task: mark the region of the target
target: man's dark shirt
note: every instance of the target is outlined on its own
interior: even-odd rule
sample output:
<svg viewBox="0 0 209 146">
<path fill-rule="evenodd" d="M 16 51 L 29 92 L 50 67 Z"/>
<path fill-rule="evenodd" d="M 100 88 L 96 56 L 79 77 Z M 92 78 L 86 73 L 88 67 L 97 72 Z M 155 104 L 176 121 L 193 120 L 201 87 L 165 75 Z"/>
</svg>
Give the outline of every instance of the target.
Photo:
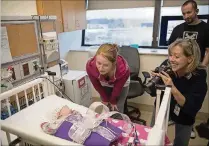
<svg viewBox="0 0 209 146">
<path fill-rule="evenodd" d="M 175 40 L 179 38 L 190 39 L 196 40 L 200 48 L 201 54 L 201 62 L 202 62 L 205 55 L 205 51 L 208 46 L 209 48 L 209 25 L 203 21 L 202 20 L 199 24 L 195 25 L 188 25 L 186 22 L 181 24 L 177 26 L 173 29 L 172 33 L 168 42 L 168 46 L 169 45 L 175 41 Z"/>
</svg>

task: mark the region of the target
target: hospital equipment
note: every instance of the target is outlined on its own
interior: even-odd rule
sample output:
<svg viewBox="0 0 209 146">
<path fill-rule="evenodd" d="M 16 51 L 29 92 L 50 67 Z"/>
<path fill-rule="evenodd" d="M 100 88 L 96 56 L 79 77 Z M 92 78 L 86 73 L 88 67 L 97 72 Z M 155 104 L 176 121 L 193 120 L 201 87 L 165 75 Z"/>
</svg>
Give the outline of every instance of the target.
<svg viewBox="0 0 209 146">
<path fill-rule="evenodd" d="M 5 70 L 0 70 L 2 71 L 1 76 L 1 93 L 11 89 L 13 87 L 12 82 L 12 73 L 13 75 L 12 67 L 9 67 Z"/>
<path fill-rule="evenodd" d="M 63 80 L 65 88 L 65 91 L 66 95 L 70 97 L 72 101 L 78 104 L 83 105 L 87 107 L 89 107 L 92 102 L 92 97 L 91 99 L 92 94 L 91 89 L 91 83 L 87 74 L 85 71 L 83 71 L 69 70 L 67 74 L 63 75 Z"/>
<path fill-rule="evenodd" d="M 40 64 L 40 60 L 39 58 L 35 58 L 27 61 L 23 61 L 25 62 L 20 63 L 20 69 L 21 79 L 23 79 L 36 73 L 38 73 L 39 69 L 38 71 L 38 68 Z"/>
<path fill-rule="evenodd" d="M 43 33 L 43 45 L 45 49 L 47 63 L 55 61 L 60 59 L 59 50 L 59 45 L 56 32 L 45 32 L 47 33 Z"/>
<path fill-rule="evenodd" d="M 47 69 L 47 71 L 56 72 L 56 74 L 55 78 L 59 79 L 60 78 L 64 75 L 67 74 L 69 69 L 68 68 L 68 62 L 63 59 L 60 59 L 59 64 L 53 66 Z"/>
<path fill-rule="evenodd" d="M 79 111 L 81 114 L 85 114 L 87 112 L 88 108 L 59 97 L 54 94 L 50 87 L 52 85 L 45 78 L 48 78 L 48 76 L 44 76 L 44 78 L 40 78 L 32 81 L 8 91 L 0 94 L 0 101 L 6 100 L 7 105 L 7 109 L 10 117 L 4 120 L 1 120 L 1 129 L 6 132 L 8 142 L 11 143 L 12 141 L 10 134 L 15 134 L 18 138 L 15 142 L 21 141 L 21 144 L 42 145 L 78 145 L 78 144 L 62 139 L 49 135 L 41 131 L 40 125 L 44 120 L 49 121 L 51 117 L 50 117 L 49 113 L 52 113 L 55 109 L 65 105 L 67 105 L 72 109 Z M 165 125 L 168 120 L 166 115 L 168 115 L 167 111 L 169 103 L 170 88 L 166 86 L 164 97 L 160 107 L 157 115 L 157 119 L 155 125 L 151 130 L 148 137 L 147 141 L 147 145 L 163 145 L 164 143 L 162 140 L 165 136 L 167 129 Z M 23 111 L 20 107 L 20 102 L 18 97 L 18 93 L 23 91 L 26 94 L 27 89 L 32 88 L 33 98 L 31 99 L 35 102 L 30 106 L 28 100 L 27 96 L 25 94 L 25 99 L 27 107 Z M 12 115 L 11 111 L 9 107 L 9 98 L 14 95 L 16 102 L 18 112 Z M 36 93 L 34 92 L 37 87 L 38 92 Z M 43 90 L 40 89 L 41 86 Z"/>
<path fill-rule="evenodd" d="M 47 47 L 43 45 L 42 28 L 41 24 L 46 22 L 51 24 L 55 26 L 51 31 L 56 34 L 56 16 L 41 16 L 35 15 L 37 16 L 22 16 L 18 17 L 8 16 L 2 16 L 1 19 L 2 26 L 1 29 L 5 32 L 9 32 L 8 34 L 4 33 L 1 37 L 2 40 L 4 40 L 4 49 L 1 49 L 4 55 L 3 59 L 4 59 L 1 63 L 1 67 L 6 70 L 8 66 L 13 66 L 13 73 L 12 82 L 13 86 L 19 85 L 36 77 L 40 75 L 39 68 L 43 67 L 43 70 L 46 71 L 46 67 L 49 62 L 58 60 L 60 59 L 59 54 L 59 49 L 58 45 L 57 36 L 53 38 L 49 38 L 45 33 L 43 36 L 50 41 L 48 46 L 52 46 L 52 50 L 51 48 L 48 55 L 48 62 L 44 60 L 46 55 L 45 51 L 50 47 L 44 48 Z M 21 34 L 22 35 L 20 40 L 14 39 L 17 34 Z"/>
<path fill-rule="evenodd" d="M 61 60 L 60 64 L 58 65 L 56 65 L 47 69 L 49 71 L 56 72 L 55 80 L 55 84 L 58 85 L 60 84 L 60 79 L 64 86 L 64 91 L 67 96 L 74 102 L 78 104 L 83 105 L 87 107 L 89 107 L 92 102 L 92 100 L 91 95 L 92 97 L 91 88 L 91 83 L 87 74 L 85 71 L 72 70 L 68 70 L 68 64 L 65 60 Z"/>
</svg>

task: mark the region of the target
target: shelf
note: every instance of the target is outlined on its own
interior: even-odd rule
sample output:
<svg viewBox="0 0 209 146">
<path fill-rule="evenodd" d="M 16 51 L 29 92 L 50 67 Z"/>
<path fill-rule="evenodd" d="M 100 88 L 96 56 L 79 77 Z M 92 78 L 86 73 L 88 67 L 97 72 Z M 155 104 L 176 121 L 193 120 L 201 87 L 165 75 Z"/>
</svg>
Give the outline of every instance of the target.
<svg viewBox="0 0 209 146">
<path fill-rule="evenodd" d="M 37 15 L 34 15 L 30 16 L 1 16 L 1 21 L 28 21 L 35 20 L 39 20 L 39 16 Z M 51 21 L 49 20 L 53 21 L 57 19 L 57 17 L 56 16 L 42 15 L 44 16 L 40 16 L 40 21 Z"/>
<path fill-rule="evenodd" d="M 41 75 L 38 71 L 37 73 L 36 73 L 32 75 L 30 75 L 26 77 L 23 79 L 16 81 L 13 82 L 12 85 L 13 83 L 13 88 L 21 85 L 31 81 L 35 79 L 36 78 Z"/>
<path fill-rule="evenodd" d="M 39 58 L 40 58 L 40 53 L 37 53 L 33 54 L 29 54 L 22 56 L 13 58 L 13 61 L 4 63 L 1 64 L 1 68 L 8 67 L 10 65 L 18 64 L 18 63 L 22 62 L 26 62 L 32 59 Z"/>
</svg>

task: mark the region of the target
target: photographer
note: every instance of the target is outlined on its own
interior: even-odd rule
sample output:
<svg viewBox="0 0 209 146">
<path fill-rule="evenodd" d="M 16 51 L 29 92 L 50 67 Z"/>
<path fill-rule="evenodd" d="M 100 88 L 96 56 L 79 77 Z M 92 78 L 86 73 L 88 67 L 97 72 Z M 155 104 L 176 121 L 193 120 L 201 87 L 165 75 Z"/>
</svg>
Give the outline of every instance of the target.
<svg viewBox="0 0 209 146">
<path fill-rule="evenodd" d="M 200 65 L 200 50 L 198 44 L 193 40 L 182 39 L 178 39 L 170 45 L 168 49 L 169 53 L 168 60 L 170 64 L 172 70 L 174 74 L 170 75 L 164 71 L 157 73 L 152 74 L 159 76 L 162 80 L 165 85 L 172 85 L 171 92 L 170 115 L 171 120 L 175 122 L 175 133 L 174 146 L 186 146 L 189 144 L 190 136 L 197 112 L 200 110 L 206 94 L 207 90 L 206 75 L 206 71 L 204 67 Z"/>
<path fill-rule="evenodd" d="M 176 40 L 178 38 L 182 38 L 196 40 L 200 48 L 201 56 L 201 64 L 205 66 L 208 66 L 209 62 L 209 43 L 208 39 L 209 35 L 209 29 L 208 24 L 205 23 L 205 22 L 198 18 L 199 9 L 198 8 L 197 3 L 193 0 L 187 0 L 181 7 L 181 9 L 185 22 L 179 25 L 174 28 L 171 35 L 169 39 L 169 44 Z M 196 135 L 194 130 L 193 128 L 191 135 L 191 137 L 192 139 L 196 137 Z"/>
</svg>

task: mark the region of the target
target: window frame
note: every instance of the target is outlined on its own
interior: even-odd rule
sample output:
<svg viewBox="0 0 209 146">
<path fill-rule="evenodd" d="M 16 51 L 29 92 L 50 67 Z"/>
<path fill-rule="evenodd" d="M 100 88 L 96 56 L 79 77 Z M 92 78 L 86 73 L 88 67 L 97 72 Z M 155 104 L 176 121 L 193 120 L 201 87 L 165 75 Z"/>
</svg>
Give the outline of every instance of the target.
<svg viewBox="0 0 209 146">
<path fill-rule="evenodd" d="M 138 48 L 151 49 L 167 49 L 168 47 L 168 45 L 164 46 L 160 44 L 162 44 L 162 39 L 165 39 L 166 42 L 167 32 L 167 28 L 168 20 L 184 20 L 183 17 L 184 16 L 161 16 L 161 14 L 158 15 L 160 15 L 158 19 L 160 20 L 158 25 L 159 26 L 158 28 L 154 28 L 155 23 L 154 20 L 156 16 L 155 17 L 156 9 L 154 12 L 153 27 L 152 37 L 154 37 L 153 35 L 154 35 L 154 31 L 158 30 L 157 42 L 157 46 L 154 46 L 153 42 L 151 45 L 152 46 L 140 46 L 139 44 Z M 82 31 L 81 46 L 87 47 L 88 46 L 98 46 L 102 44 L 86 44 L 85 41 L 85 29 L 83 30 Z M 201 19 L 207 19 L 207 23 L 209 23 L 209 14 L 206 14 L 202 15 L 198 15 L 198 18 Z M 154 9 L 159 8 L 159 6 L 155 4 Z M 162 7 L 160 6 L 160 12 Z M 166 34 L 162 35 L 163 34 L 162 31 Z M 153 39 L 152 41 L 154 41 L 154 38 Z M 164 29 L 163 27 L 164 25 Z"/>
<path fill-rule="evenodd" d="M 102 44 L 86 44 L 85 41 L 85 29 L 82 30 L 82 31 L 81 46 L 85 47 L 92 46 L 98 46 Z M 148 48 L 149 49 L 156 48 L 154 45 L 153 47 L 151 42 L 151 46 L 140 46 L 139 44 L 138 48 L 143 48 L 147 49 Z M 155 12 L 156 7 L 154 6 L 156 5 L 153 6 L 154 10 L 153 27 L 154 27 Z M 158 49 L 165 49 L 165 47 L 158 47 Z M 152 33 L 152 38 L 153 36 L 153 31 Z M 132 8 L 127 8 L 130 9 Z M 154 32 L 153 28 L 152 29 Z"/>
<path fill-rule="evenodd" d="M 102 44 L 90 44 L 92 45 L 88 44 L 85 44 L 85 30 L 86 29 L 82 30 L 82 37 L 81 42 L 81 46 L 86 47 L 95 46 L 99 46 Z M 156 48 L 155 46 L 138 46 L 138 48 L 151 49 L 156 49 Z M 165 49 L 168 47 L 162 46 L 158 47 L 157 46 L 157 49 Z"/>
</svg>

